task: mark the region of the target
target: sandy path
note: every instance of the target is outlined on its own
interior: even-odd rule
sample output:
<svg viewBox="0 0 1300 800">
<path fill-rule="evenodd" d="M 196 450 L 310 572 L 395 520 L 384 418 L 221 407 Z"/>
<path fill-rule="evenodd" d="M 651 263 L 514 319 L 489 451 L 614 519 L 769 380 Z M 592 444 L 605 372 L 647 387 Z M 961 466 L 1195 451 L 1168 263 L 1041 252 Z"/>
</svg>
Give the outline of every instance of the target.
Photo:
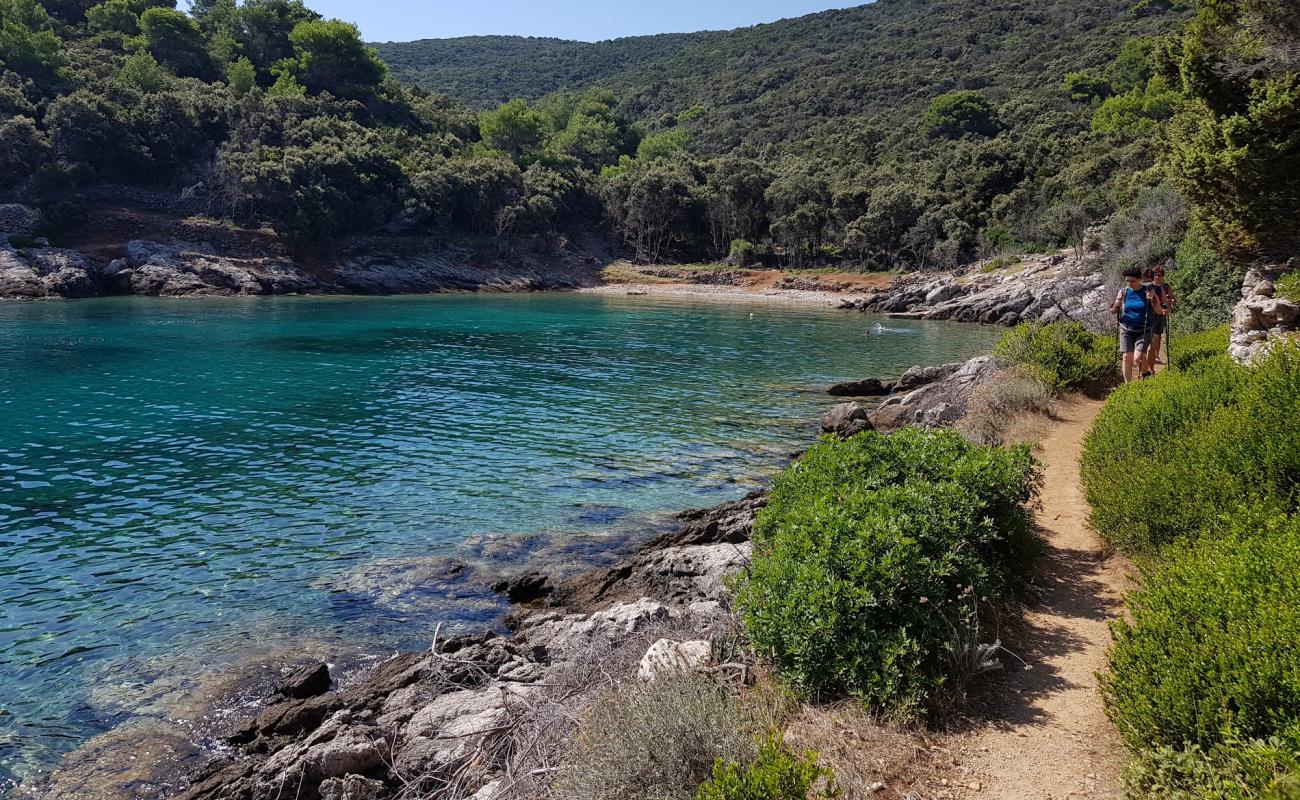
<svg viewBox="0 0 1300 800">
<path fill-rule="evenodd" d="M 997 797 L 1003 800 L 1061 800 L 1065 798 L 1121 798 L 1118 774 L 1122 759 L 1116 733 L 1102 710 L 1095 673 L 1104 667 L 1104 655 L 1110 641 L 1107 620 L 1119 613 L 1122 594 L 1128 587 L 1129 565 L 1122 558 L 1108 556 L 1096 534 L 1089 528 L 1078 463 L 1082 442 L 1101 406 L 1101 402 L 1080 400 L 1065 405 L 1058 411 L 1061 421 L 1050 429 L 1037 454 L 1046 470 L 1038 521 L 1046 546 L 1035 581 L 1042 593 L 1020 622 L 1002 633 L 1005 643 L 1028 667 L 1006 657 L 1004 661 L 1017 666 L 991 683 L 975 713 L 989 722 L 961 737 L 959 760 L 964 774 L 952 782 L 963 797 Z"/>
</svg>

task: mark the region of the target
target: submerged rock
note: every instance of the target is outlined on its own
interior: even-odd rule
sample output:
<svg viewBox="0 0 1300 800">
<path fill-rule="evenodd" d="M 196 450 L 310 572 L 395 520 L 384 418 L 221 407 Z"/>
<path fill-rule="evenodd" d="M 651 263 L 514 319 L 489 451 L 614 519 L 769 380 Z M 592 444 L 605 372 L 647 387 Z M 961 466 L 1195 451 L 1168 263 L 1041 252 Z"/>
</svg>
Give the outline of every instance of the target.
<svg viewBox="0 0 1300 800">
<path fill-rule="evenodd" d="M 886 395 L 893 391 L 896 385 L 895 381 L 872 378 L 865 378 L 859 380 L 849 381 L 833 384 L 827 388 L 827 393 L 833 396 L 852 397 L 865 397 Z"/>
<path fill-rule="evenodd" d="M 505 594 L 511 603 L 522 604 L 530 603 L 543 599 L 552 593 L 553 589 L 547 576 L 537 572 L 529 572 L 494 583 L 492 590 L 501 594 Z"/>
</svg>

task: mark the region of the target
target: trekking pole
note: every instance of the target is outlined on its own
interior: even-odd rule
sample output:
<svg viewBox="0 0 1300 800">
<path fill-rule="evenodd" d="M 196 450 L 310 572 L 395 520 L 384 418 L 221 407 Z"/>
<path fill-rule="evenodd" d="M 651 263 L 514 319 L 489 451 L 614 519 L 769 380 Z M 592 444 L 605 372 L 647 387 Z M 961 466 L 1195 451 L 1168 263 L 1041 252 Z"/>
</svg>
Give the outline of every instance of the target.
<svg viewBox="0 0 1300 800">
<path fill-rule="evenodd" d="M 1169 315 L 1166 315 L 1167 323 L 1166 321 L 1164 341 L 1166 362 L 1168 369 L 1173 369 L 1174 365 L 1172 359 L 1171 336 L 1172 332 L 1172 320 Z"/>
</svg>

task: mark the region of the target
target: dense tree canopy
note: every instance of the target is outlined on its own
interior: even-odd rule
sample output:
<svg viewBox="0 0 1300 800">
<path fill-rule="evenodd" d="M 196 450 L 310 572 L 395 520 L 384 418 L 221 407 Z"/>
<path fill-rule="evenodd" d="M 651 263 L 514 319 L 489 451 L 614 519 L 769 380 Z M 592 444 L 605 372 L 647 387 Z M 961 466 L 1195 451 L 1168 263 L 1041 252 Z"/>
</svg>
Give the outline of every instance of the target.
<svg viewBox="0 0 1300 800">
<path fill-rule="evenodd" d="M 1081 243 L 1083 229 L 1137 202 L 1168 176 L 1184 191 L 1205 240 L 1224 249 L 1278 248 L 1296 236 L 1296 185 L 1296 135 L 1296 25 L 1287 0 L 1207 0 L 1194 18 L 1175 2 L 1135 5 L 1129 0 L 978 2 L 974 0 L 893 0 L 729 32 L 634 38 L 592 45 L 503 38 L 379 46 L 402 77 L 457 91 L 482 108 L 398 83 L 351 24 L 321 18 L 297 0 L 197 0 L 182 13 L 168 0 L 105 0 L 101 2 L 0 0 L 0 192 L 37 204 L 72 201 L 96 182 L 130 182 L 207 198 L 212 211 L 248 223 L 269 223 L 301 244 L 365 229 L 400 233 L 536 236 L 603 221 L 643 260 L 741 257 L 797 265 L 846 263 L 878 268 L 942 266 L 998 250 Z"/>
</svg>

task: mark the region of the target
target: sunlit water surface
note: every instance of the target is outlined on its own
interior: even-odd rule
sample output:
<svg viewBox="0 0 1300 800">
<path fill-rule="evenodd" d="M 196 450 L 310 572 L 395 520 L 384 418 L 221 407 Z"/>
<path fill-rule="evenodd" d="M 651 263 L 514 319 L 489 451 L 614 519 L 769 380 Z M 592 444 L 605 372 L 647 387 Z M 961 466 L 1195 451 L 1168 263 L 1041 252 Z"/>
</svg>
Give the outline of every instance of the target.
<svg viewBox="0 0 1300 800">
<path fill-rule="evenodd" d="M 103 698 L 105 684 L 130 683 L 133 665 L 168 662 L 216 669 L 269 642 L 302 640 L 348 642 L 377 651 L 426 645 L 435 619 L 462 626 L 490 622 L 501 607 L 475 580 L 441 581 L 439 556 L 506 567 L 527 558 L 582 560 L 653 530 L 665 512 L 739 497 L 813 436 L 812 419 L 833 401 L 817 389 L 833 379 L 894 374 L 913 364 L 952 361 L 989 349 L 994 331 L 943 323 L 891 322 L 898 332 L 863 336 L 877 320 L 857 314 L 768 303 L 719 303 L 540 294 L 536 295 L 168 301 L 140 298 L 0 305 L 0 784 L 43 766 L 132 711 Z"/>
</svg>

